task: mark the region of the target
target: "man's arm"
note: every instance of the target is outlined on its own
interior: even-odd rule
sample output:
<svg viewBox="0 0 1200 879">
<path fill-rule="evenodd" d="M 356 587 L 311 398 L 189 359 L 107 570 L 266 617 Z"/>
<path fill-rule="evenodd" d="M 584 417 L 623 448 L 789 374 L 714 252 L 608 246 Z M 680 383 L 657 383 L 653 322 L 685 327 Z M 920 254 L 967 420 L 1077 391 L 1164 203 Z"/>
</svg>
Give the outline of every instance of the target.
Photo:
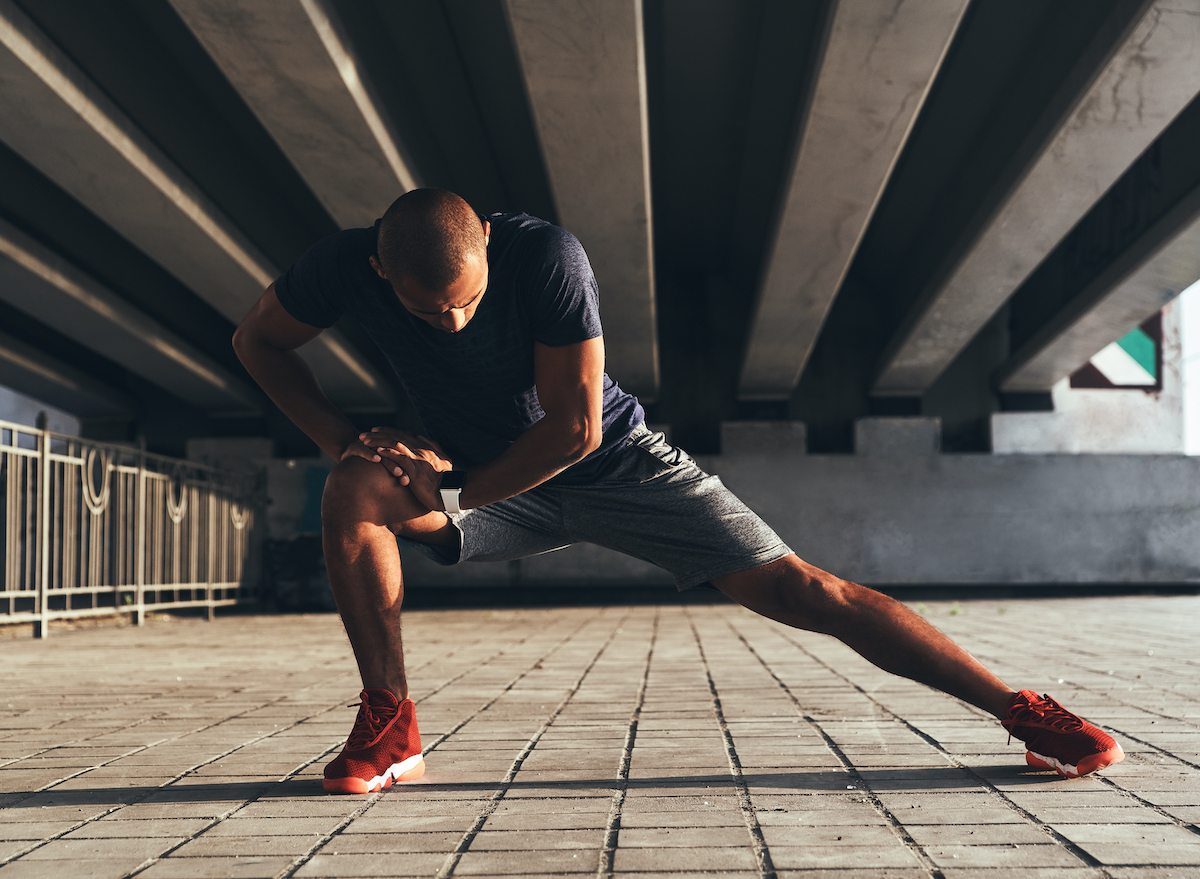
<svg viewBox="0 0 1200 879">
<path fill-rule="evenodd" d="M 378 462 L 380 457 L 359 442 L 359 431 L 330 402 L 321 389 L 311 370 L 295 349 L 319 335 L 321 329 L 297 321 L 281 306 L 272 283 L 236 329 L 232 345 L 246 369 L 284 414 L 337 462 L 350 453 Z"/>
<path fill-rule="evenodd" d="M 584 342 L 554 347 L 535 342 L 535 382 L 544 417 L 529 428 L 495 460 L 467 471 L 460 501 L 465 510 L 509 498 L 537 486 L 587 456 L 601 445 L 604 359 L 603 338 L 595 338 Z M 382 431 L 364 434 L 364 443 L 372 449 L 385 448 L 400 470 L 400 483 L 409 485 L 416 498 L 431 509 L 444 510 L 437 488 L 441 477 L 435 468 Z"/>
</svg>

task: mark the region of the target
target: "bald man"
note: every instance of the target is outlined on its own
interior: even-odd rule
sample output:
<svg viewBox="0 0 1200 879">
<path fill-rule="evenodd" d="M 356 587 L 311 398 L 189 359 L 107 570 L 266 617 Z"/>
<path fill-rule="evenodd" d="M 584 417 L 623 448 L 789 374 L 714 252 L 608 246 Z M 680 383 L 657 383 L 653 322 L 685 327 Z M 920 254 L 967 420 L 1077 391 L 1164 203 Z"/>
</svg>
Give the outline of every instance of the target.
<svg viewBox="0 0 1200 879">
<path fill-rule="evenodd" d="M 833 635 L 881 668 L 937 688 L 991 713 L 1027 745 L 1026 762 L 1074 778 L 1123 760 L 1121 746 L 1105 733 L 1031 690 L 1014 691 L 924 619 L 880 593 L 831 575 L 799 559 L 766 524 L 681 450 L 645 427 L 641 404 L 606 375 L 597 288 L 586 254 L 571 233 L 525 214 L 477 215 L 463 199 L 444 190 L 421 189 L 401 196 L 372 228 L 347 230 L 318 242 L 266 291 L 235 332 L 234 347 L 249 372 L 284 413 L 337 463 L 327 482 L 322 507 L 325 560 L 333 592 L 362 677 L 361 707 L 343 752 L 325 769 L 324 788 L 331 792 L 366 793 L 421 776 L 424 766 L 414 705 L 408 697 L 400 624 L 403 584 L 399 540 L 440 564 L 516 559 L 587 541 L 651 561 L 670 572 L 681 591 L 706 582 L 749 609 L 795 627 Z M 385 354 L 416 405 L 429 438 L 382 426 L 362 434 L 330 403 L 296 350 L 346 314 L 357 320 Z"/>
</svg>

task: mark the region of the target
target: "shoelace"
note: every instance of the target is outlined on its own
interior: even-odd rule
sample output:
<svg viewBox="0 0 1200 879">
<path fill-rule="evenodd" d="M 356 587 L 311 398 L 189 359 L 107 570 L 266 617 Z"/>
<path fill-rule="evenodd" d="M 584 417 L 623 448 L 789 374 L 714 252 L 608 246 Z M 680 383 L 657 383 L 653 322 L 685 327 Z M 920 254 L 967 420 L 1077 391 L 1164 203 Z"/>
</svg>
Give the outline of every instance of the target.
<svg viewBox="0 0 1200 879">
<path fill-rule="evenodd" d="M 351 733 L 347 741 L 347 747 L 352 750 L 360 749 L 368 746 L 376 737 L 393 717 L 396 712 L 380 709 L 388 714 L 377 713 L 377 709 L 370 705 L 365 694 L 361 698 L 358 715 Z M 352 704 L 346 707 L 356 707 Z"/>
<path fill-rule="evenodd" d="M 1004 725 L 1009 733 L 1008 740 L 1010 744 L 1012 735 L 1012 726 L 1036 724 L 1061 732 L 1071 732 L 1083 729 L 1083 723 L 1081 719 L 1067 711 L 1054 700 L 1044 694 L 1040 701 L 1016 707 Z"/>
</svg>

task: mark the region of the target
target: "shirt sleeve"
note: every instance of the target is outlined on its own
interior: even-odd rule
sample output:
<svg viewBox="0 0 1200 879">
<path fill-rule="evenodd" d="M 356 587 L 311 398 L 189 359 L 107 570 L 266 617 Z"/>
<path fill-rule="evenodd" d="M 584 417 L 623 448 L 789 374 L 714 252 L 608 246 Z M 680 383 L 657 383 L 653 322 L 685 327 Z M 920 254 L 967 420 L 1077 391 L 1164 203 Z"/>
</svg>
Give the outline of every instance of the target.
<svg viewBox="0 0 1200 879">
<path fill-rule="evenodd" d="M 276 295 L 284 309 L 298 321 L 313 327 L 326 328 L 332 326 L 343 313 L 341 290 L 340 258 L 346 233 L 340 231 L 313 244 L 275 283 Z"/>
<path fill-rule="evenodd" d="M 570 232 L 548 225 L 537 233 L 546 237 L 543 245 L 533 249 L 538 258 L 530 260 L 532 277 L 522 285 L 531 297 L 530 313 L 535 341 L 557 347 L 597 338 L 603 334 L 599 311 L 598 287 L 587 256 L 581 244 Z"/>
</svg>

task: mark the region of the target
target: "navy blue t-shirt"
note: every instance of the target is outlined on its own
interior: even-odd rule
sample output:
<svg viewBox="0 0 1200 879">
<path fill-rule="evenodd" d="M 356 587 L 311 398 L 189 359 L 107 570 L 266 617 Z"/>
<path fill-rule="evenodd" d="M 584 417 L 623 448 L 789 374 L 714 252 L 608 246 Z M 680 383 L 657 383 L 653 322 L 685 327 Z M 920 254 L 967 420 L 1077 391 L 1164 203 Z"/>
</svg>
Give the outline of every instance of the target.
<svg viewBox="0 0 1200 879">
<path fill-rule="evenodd" d="M 493 460 L 543 415 L 534 383 L 534 341 L 557 347 L 602 336 L 597 285 L 583 247 L 571 233 L 527 214 L 493 214 L 488 252 L 489 281 L 472 320 L 458 333 L 443 332 L 408 312 L 368 262 L 376 252 L 377 227 L 342 231 L 315 243 L 275 284 L 276 296 L 290 315 L 309 326 L 327 328 L 344 314 L 357 320 L 383 352 L 407 390 L 428 432 L 447 452 L 457 468 L 476 466 Z M 605 373 L 603 380 L 603 437 L 600 449 L 555 478 L 565 482 L 586 482 L 600 470 L 607 453 L 622 443 L 645 415 L 637 399 L 621 390 Z"/>
</svg>

